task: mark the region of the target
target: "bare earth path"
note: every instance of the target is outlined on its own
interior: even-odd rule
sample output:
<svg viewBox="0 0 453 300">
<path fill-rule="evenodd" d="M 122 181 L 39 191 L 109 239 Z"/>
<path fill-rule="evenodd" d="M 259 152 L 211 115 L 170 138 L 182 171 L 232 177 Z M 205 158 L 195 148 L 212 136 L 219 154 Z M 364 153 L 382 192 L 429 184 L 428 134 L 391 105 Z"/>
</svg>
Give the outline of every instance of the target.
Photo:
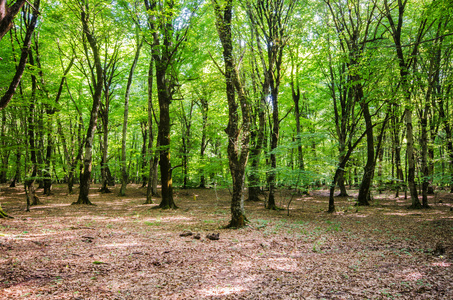
<svg viewBox="0 0 453 300">
<path fill-rule="evenodd" d="M 406 210 L 410 200 L 396 199 L 388 195 L 376 196 L 372 207 L 355 209 L 352 198 L 337 198 L 338 213 L 331 215 L 324 212 L 327 207 L 326 191 L 318 191 L 310 196 L 296 196 L 291 205 L 290 217 L 286 211 L 266 211 L 261 203 L 245 203 L 250 224 L 248 228 L 237 230 L 220 229 L 229 221 L 229 194 L 227 190 L 178 190 L 176 196 L 177 210 L 165 211 L 152 209 L 153 205 L 142 205 L 145 199 L 145 190 L 133 185 L 128 188 L 127 197 L 118 197 L 117 189 L 111 194 L 99 194 L 93 187 L 90 200 L 97 206 L 70 206 L 78 195 L 67 195 L 65 186 L 56 186 L 51 197 L 40 196 L 44 205 L 32 208 L 30 213 L 25 212 L 25 196 L 21 188 L 1 187 L 0 202 L 7 213 L 15 219 L 0 219 L 0 299 L 453 299 L 453 196 L 442 192 L 431 199 L 432 209 L 420 211 Z M 290 193 L 282 191 L 279 195 L 281 207 L 286 207 Z M 186 230 L 200 234 L 200 239 L 179 236 Z M 220 240 L 208 240 L 206 234 L 219 232 Z"/>
</svg>

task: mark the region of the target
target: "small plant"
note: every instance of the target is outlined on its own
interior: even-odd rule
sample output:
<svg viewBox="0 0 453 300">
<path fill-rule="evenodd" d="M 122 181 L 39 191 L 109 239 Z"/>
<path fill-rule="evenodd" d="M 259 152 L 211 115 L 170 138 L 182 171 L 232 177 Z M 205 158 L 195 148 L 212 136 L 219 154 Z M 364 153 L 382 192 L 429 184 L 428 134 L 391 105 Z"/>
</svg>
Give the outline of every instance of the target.
<svg viewBox="0 0 453 300">
<path fill-rule="evenodd" d="M 159 226 L 161 225 L 161 221 L 159 220 L 158 220 L 155 222 L 145 221 L 144 224 L 150 226 Z"/>
</svg>

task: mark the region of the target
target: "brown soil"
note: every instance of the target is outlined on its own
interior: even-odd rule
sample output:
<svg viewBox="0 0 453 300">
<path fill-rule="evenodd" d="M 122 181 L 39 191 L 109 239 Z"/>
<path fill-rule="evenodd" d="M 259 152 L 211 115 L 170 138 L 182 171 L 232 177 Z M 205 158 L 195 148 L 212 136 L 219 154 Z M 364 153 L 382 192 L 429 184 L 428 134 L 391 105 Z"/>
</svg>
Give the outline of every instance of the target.
<svg viewBox="0 0 453 300">
<path fill-rule="evenodd" d="M 353 198 L 336 198 L 337 214 L 327 214 L 327 191 L 318 191 L 309 196 L 296 196 L 292 202 L 289 217 L 286 210 L 268 211 L 263 208 L 263 203 L 245 203 L 250 226 L 240 230 L 220 229 L 229 222 L 229 190 L 178 190 L 174 199 L 180 210 L 151 209 L 154 205 L 144 205 L 146 190 L 130 184 L 126 197 L 118 197 L 118 187 L 110 194 L 100 194 L 92 188 L 90 200 L 97 206 L 71 206 L 78 195 L 67 195 L 64 185 L 55 187 L 52 196 L 39 196 L 45 205 L 33 207 L 29 213 L 25 212 L 25 195 L 22 188 L 1 187 L 0 200 L 3 209 L 15 219 L 0 219 L 0 299 L 453 299 L 453 211 L 453 200 L 450 194 L 445 193 L 429 199 L 433 209 L 416 211 L 406 209 L 410 201 L 385 195 L 375 196 L 373 206 L 355 208 Z M 281 207 L 285 207 L 291 196 L 290 192 L 282 191 L 278 195 Z M 205 235 L 220 232 L 219 240 L 209 240 Z M 179 236 L 185 231 L 192 231 L 192 236 Z M 199 232 L 201 239 L 193 238 Z"/>
</svg>

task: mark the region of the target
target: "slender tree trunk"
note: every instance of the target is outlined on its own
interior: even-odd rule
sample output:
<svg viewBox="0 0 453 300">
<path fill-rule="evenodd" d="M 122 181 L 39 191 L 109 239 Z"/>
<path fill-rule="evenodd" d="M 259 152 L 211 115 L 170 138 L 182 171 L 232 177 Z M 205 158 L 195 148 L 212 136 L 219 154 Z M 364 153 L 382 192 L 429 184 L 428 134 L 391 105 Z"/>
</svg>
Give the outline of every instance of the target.
<svg viewBox="0 0 453 300">
<path fill-rule="evenodd" d="M 126 89 L 125 97 L 124 114 L 123 124 L 122 139 L 122 157 L 121 161 L 122 167 L 122 182 L 119 195 L 124 197 L 126 193 L 126 189 L 129 178 L 126 161 L 126 151 L 127 133 L 129 106 L 130 91 L 134 72 L 140 55 L 140 51 L 143 44 L 143 40 L 137 44 L 137 48 L 133 62 L 130 70 L 127 84 Z"/>
<path fill-rule="evenodd" d="M 278 144 L 279 128 L 278 102 L 277 95 L 278 97 L 278 90 L 271 95 L 272 99 L 272 120 L 273 124 L 271 132 L 271 147 L 270 149 L 271 153 L 270 158 L 271 164 L 271 168 L 269 172 L 268 180 L 269 186 L 269 194 L 267 203 L 266 208 L 273 210 L 277 209 L 275 201 L 276 179 L 277 171 L 277 167 L 275 150 Z"/>
<path fill-rule="evenodd" d="M 159 149 L 159 139 L 156 140 L 156 150 L 153 150 L 154 135 L 153 124 L 154 112 L 152 99 L 153 75 L 154 61 L 152 58 L 150 61 L 148 76 L 148 132 L 149 136 L 148 141 L 149 171 L 148 175 L 147 198 L 145 204 L 153 204 L 152 196 L 159 196 L 157 189 L 158 175 Z"/>
<path fill-rule="evenodd" d="M 35 117 L 36 113 L 36 104 L 37 81 L 36 77 L 33 73 L 31 76 L 32 85 L 31 100 L 29 111 L 28 122 L 28 137 L 30 153 L 30 158 L 32 166 L 32 173 L 29 179 L 25 182 L 26 188 L 27 200 L 27 204 L 34 205 L 38 205 L 42 204 L 36 194 L 35 185 L 37 174 L 37 160 L 36 137 L 35 139 L 36 131 L 36 121 Z M 34 60 L 32 51 L 29 51 L 29 57 L 30 65 L 34 67 Z M 27 205 L 27 211 L 29 211 L 29 205 Z"/>
<path fill-rule="evenodd" d="M 401 145 L 399 135 L 400 137 L 400 123 L 398 120 L 398 112 L 395 105 L 393 105 L 392 126 L 393 143 L 394 155 L 394 163 L 396 170 L 395 194 L 395 198 L 399 198 L 399 192 L 404 182 L 404 176 L 401 163 Z"/>
<path fill-rule="evenodd" d="M 142 123 L 141 121 L 142 140 L 141 159 L 142 159 L 141 164 L 141 170 L 140 168 L 142 183 L 142 188 L 146 186 L 148 179 L 146 175 L 146 168 L 148 159 L 147 158 L 147 153 L 148 133 L 147 122 L 143 121 Z"/>
<path fill-rule="evenodd" d="M 336 196 L 341 197 L 347 197 L 348 195 L 345 184 L 345 180 L 344 178 L 345 170 L 340 168 L 338 176 L 337 183 L 340 189 L 340 193 Z M 341 162 L 344 158 L 344 154 L 340 154 L 339 159 Z M 340 145 L 340 153 L 343 153 L 345 146 L 344 148 L 344 144 L 342 148 Z"/>
<path fill-rule="evenodd" d="M 199 99 L 200 101 L 200 107 L 202 114 L 202 136 L 200 148 L 200 160 L 203 165 L 204 163 L 205 156 L 205 152 L 207 145 L 207 130 L 208 110 L 209 108 L 207 99 L 203 96 Z M 205 173 L 204 169 L 200 169 L 199 171 L 200 175 L 200 183 L 199 187 L 202 188 L 206 188 L 206 184 Z"/>
<path fill-rule="evenodd" d="M 0 136 L 1 150 L 1 162 L 0 179 L 0 183 L 5 183 L 8 181 L 7 176 L 8 165 L 10 153 L 6 146 L 7 145 L 6 136 L 6 114 L 4 110 L 2 110 L 1 113 L 1 125 Z"/>
<path fill-rule="evenodd" d="M 109 107 L 109 101 L 107 98 L 106 104 L 104 109 L 100 108 L 102 123 L 102 136 L 100 136 L 101 161 L 100 166 L 101 164 L 101 184 L 100 193 L 111 193 L 111 191 L 108 187 L 108 147 L 108 139 Z M 109 93 L 108 88 L 104 93 Z"/>
<path fill-rule="evenodd" d="M 425 208 L 429 208 L 428 201 L 428 195 L 429 179 L 430 173 L 429 175 L 428 158 L 428 130 L 427 126 L 428 126 L 427 114 L 429 109 L 428 105 L 425 105 L 423 113 L 422 111 L 420 120 L 421 124 L 421 135 L 420 139 L 421 145 L 421 169 L 423 177 L 422 178 L 422 206 Z"/>
<path fill-rule="evenodd" d="M 422 207 L 418 197 L 417 187 L 415 181 L 415 174 L 416 168 L 415 164 L 414 147 L 413 129 L 412 118 L 412 113 L 410 109 L 406 107 L 405 112 L 406 120 L 407 144 L 406 157 L 407 155 L 408 172 L 407 179 L 412 203 L 411 208 L 418 209 Z"/>
<path fill-rule="evenodd" d="M 295 113 L 296 127 L 296 131 L 297 135 L 296 140 L 298 152 L 298 167 L 301 171 L 305 170 L 303 153 L 302 144 L 301 134 L 300 113 L 300 105 L 299 107 L 300 99 L 300 89 L 298 85 L 294 83 L 294 79 L 293 78 L 291 83 L 292 91 L 292 98 L 295 105 Z"/>
</svg>

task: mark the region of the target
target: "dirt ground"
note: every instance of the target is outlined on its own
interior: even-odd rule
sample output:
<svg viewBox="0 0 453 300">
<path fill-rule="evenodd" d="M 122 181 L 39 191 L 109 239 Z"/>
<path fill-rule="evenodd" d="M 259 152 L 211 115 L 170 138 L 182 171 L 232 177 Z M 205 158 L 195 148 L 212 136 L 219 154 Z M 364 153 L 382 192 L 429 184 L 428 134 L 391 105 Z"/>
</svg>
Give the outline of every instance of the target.
<svg viewBox="0 0 453 300">
<path fill-rule="evenodd" d="M 0 202 L 4 210 L 15 219 L 0 219 L 0 299 L 453 299 L 453 195 L 443 192 L 430 199 L 432 209 L 416 211 L 406 209 L 410 202 L 402 197 L 396 199 L 389 194 L 375 195 L 372 206 L 355 208 L 353 197 L 336 199 L 337 213 L 327 214 L 327 191 L 322 190 L 292 198 L 289 217 L 286 210 L 268 211 L 263 208 L 263 203 L 246 203 L 247 218 L 250 222 L 247 228 L 236 230 L 221 228 L 229 222 L 229 190 L 176 190 L 175 200 L 180 209 L 168 210 L 151 209 L 156 205 L 144 205 L 145 189 L 130 184 L 126 197 L 118 197 L 118 187 L 112 194 L 99 194 L 95 185 L 91 191 L 91 200 L 97 206 L 71 206 L 77 195 L 68 195 L 64 185 L 54 186 L 52 197 L 39 195 L 44 205 L 33 207 L 29 213 L 25 213 L 25 195 L 22 188 L 10 188 L 1 185 Z M 280 191 L 277 196 L 280 206 L 285 208 L 291 196 L 290 191 Z M 206 239 L 206 234 L 219 233 L 219 240 Z M 195 235 L 180 237 L 183 231 L 190 231 Z M 193 238 L 199 232 L 200 239 Z"/>
</svg>

